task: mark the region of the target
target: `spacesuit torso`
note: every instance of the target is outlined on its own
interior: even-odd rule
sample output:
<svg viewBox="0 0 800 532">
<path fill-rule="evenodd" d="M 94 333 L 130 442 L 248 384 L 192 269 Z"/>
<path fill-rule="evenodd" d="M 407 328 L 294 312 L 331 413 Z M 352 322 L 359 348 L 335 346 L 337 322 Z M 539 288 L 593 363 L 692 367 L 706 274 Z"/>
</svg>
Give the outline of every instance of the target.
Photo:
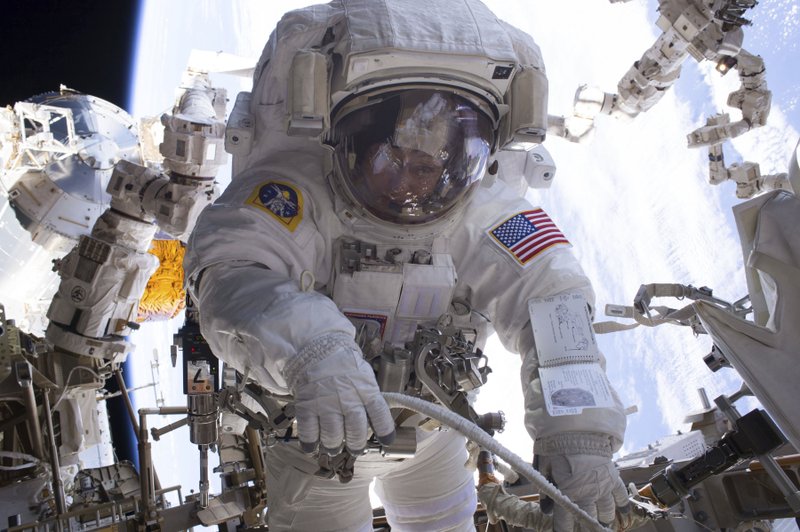
<svg viewBox="0 0 800 532">
<path fill-rule="evenodd" d="M 362 457 L 368 421 L 381 445 L 391 445 L 398 419 L 390 413 L 379 390 L 406 391 L 391 374 L 382 375 L 383 354 L 405 350 L 422 328 L 470 330 L 478 348 L 493 329 L 509 351 L 523 354 L 522 381 L 525 391 L 526 426 L 534 441 L 561 434 L 590 432 L 607 457 L 621 442 L 625 419 L 616 396 L 611 407 L 588 408 L 574 415 L 547 415 L 528 302 L 565 293 L 578 294 L 593 305 L 591 286 L 552 219 L 503 184 L 484 177 L 497 149 L 521 150 L 543 140 L 546 123 L 546 80 L 539 51 L 532 39 L 499 20 L 475 0 L 453 14 L 450 2 L 435 3 L 425 15 L 438 16 L 436 28 L 417 23 L 418 7 L 411 2 L 378 3 L 350 0 L 291 12 L 280 22 L 256 68 L 253 92 L 240 94 L 229 125 L 234 178 L 222 196 L 202 213 L 188 244 L 184 268 L 200 312 L 202 331 L 215 353 L 248 378 L 274 393 L 294 396 L 298 445 L 275 445 L 268 461 L 270 492 L 280 498 L 271 508 L 270 528 L 283 529 L 353 529 L 372 515 L 363 497 L 372 478 L 393 528 L 469 529 L 475 502 L 472 475 L 463 469 L 464 439 L 448 430 L 421 435 L 421 429 L 400 424 L 418 445 L 414 456 L 403 462 L 368 454 Z M 345 486 L 312 479 L 318 464 L 306 454 L 319 442 L 321 460 L 344 444 L 359 457 L 354 478 Z M 483 377 L 467 370 L 459 386 L 467 391 Z M 412 373 L 419 381 L 435 373 L 418 364 Z M 430 382 L 422 382 L 438 401 L 447 402 Z M 416 363 L 431 354 L 417 345 Z M 309 505 L 300 504 L 308 493 L 315 497 Z"/>
<path fill-rule="evenodd" d="M 477 330 L 476 345 L 482 346 L 491 330 L 497 332 L 504 347 L 515 353 L 528 348 L 521 336 L 529 320 L 527 300 L 563 292 L 580 292 L 593 303 L 591 286 L 564 239 L 526 256 L 503 243 L 503 235 L 518 225 L 519 216 L 539 211 L 500 182 L 478 189 L 464 210 L 432 238 L 398 240 L 360 223 L 346 224 L 347 214 L 342 212 L 317 160 L 309 157 L 285 158 L 257 166 L 237 176 L 221 197 L 206 212 L 195 230 L 187 257 L 188 275 L 221 261 L 254 262 L 293 278 L 304 290 L 313 289 L 333 299 L 341 313 L 355 325 L 355 335 L 364 350 L 387 343 L 399 346 L 412 339 L 418 326 L 433 326 L 447 313 L 458 326 Z M 541 435 L 557 432 L 563 425 L 574 426 L 583 415 L 549 419 L 538 428 Z M 283 365 L 274 362 L 266 367 L 272 390 L 279 393 L 288 392 L 277 368 Z M 305 317 L 309 326 L 326 330 L 327 312 Z M 618 431 L 617 415 L 609 416 L 609 430 Z M 246 362 L 234 359 L 225 360 L 243 371 Z M 594 427 L 603 414 L 596 410 L 591 413 Z"/>
</svg>

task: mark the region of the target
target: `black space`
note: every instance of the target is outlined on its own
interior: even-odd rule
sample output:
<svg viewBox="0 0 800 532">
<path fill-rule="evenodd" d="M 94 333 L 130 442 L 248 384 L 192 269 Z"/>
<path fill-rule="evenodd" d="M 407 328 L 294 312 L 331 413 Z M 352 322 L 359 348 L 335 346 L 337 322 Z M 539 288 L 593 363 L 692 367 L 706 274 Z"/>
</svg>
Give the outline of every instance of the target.
<svg viewBox="0 0 800 532">
<path fill-rule="evenodd" d="M 0 0 L 0 106 L 11 105 L 43 92 L 55 91 L 63 84 L 78 91 L 100 97 L 126 109 L 130 96 L 129 92 L 141 1 L 137 0 Z"/>
<path fill-rule="evenodd" d="M 0 106 L 12 105 L 40 93 L 59 90 L 60 83 L 75 90 L 105 99 L 128 111 L 129 93 L 139 19 L 141 0 L 0 0 Z M 108 401 L 114 445 L 119 459 L 138 462 L 134 436 L 124 404 L 119 397 Z M 130 381 L 130 358 L 123 371 L 128 387 L 133 385 Z M 116 380 L 112 378 L 105 384 L 111 393 L 117 390 Z"/>
</svg>

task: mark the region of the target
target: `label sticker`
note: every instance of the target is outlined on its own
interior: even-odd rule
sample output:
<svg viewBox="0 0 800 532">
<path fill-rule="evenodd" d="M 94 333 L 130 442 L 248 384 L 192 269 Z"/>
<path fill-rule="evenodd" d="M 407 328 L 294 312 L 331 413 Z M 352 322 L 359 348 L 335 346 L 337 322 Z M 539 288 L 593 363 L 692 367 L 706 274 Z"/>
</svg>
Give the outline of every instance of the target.
<svg viewBox="0 0 800 532">
<path fill-rule="evenodd" d="M 573 364 L 543 368 L 539 368 L 542 389 L 548 413 L 552 416 L 575 415 L 581 414 L 584 408 L 594 408 L 611 407 L 614 403 L 608 379 L 598 363 L 591 364 Z"/>
<path fill-rule="evenodd" d="M 363 311 L 346 310 L 342 313 L 356 326 L 358 336 L 362 336 L 368 340 L 377 339 L 382 340 L 384 336 L 386 327 L 388 320 L 388 315 L 375 312 Z"/>
<path fill-rule="evenodd" d="M 187 384 L 186 388 L 189 395 L 209 393 L 213 393 L 214 389 L 214 378 L 212 374 L 211 366 L 209 362 L 205 360 L 191 360 L 187 362 L 187 369 L 186 374 Z"/>
<path fill-rule="evenodd" d="M 600 360 L 599 351 L 591 324 L 588 304 L 584 296 L 578 293 L 570 293 L 547 298 L 530 300 L 528 304 L 535 342 L 541 366 L 586 362 L 596 362 Z"/>
</svg>

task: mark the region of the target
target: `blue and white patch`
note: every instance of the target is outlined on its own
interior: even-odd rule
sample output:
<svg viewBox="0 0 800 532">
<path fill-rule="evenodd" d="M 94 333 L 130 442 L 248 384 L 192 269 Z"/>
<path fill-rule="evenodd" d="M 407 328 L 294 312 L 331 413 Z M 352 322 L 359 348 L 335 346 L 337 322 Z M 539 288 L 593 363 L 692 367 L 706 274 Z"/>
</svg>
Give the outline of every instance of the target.
<svg viewBox="0 0 800 532">
<path fill-rule="evenodd" d="M 287 228 L 290 232 L 294 232 L 302 220 L 303 214 L 303 196 L 299 189 L 287 183 L 276 181 L 270 181 L 257 185 L 245 203 L 269 214 Z"/>
</svg>

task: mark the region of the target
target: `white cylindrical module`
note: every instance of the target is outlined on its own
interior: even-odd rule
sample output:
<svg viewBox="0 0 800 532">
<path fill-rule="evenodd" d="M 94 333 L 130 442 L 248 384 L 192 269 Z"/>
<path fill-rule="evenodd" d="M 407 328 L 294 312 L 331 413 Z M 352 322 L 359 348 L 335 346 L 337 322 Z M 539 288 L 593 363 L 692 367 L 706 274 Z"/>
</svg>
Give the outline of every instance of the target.
<svg viewBox="0 0 800 532">
<path fill-rule="evenodd" d="M 62 253 L 74 246 L 80 236 L 88 234 L 95 221 L 109 205 L 110 198 L 105 190 L 115 164 L 120 160 L 141 161 L 137 127 L 133 118 L 120 108 L 102 99 L 63 88 L 58 92 L 45 93 L 16 104 L 14 109 L 19 127 L 13 152 L 18 155 L 11 159 L 2 176 L 3 186 L 7 188 L 11 205 L 19 222 L 31 235 L 34 242 L 42 246 Z"/>
</svg>

